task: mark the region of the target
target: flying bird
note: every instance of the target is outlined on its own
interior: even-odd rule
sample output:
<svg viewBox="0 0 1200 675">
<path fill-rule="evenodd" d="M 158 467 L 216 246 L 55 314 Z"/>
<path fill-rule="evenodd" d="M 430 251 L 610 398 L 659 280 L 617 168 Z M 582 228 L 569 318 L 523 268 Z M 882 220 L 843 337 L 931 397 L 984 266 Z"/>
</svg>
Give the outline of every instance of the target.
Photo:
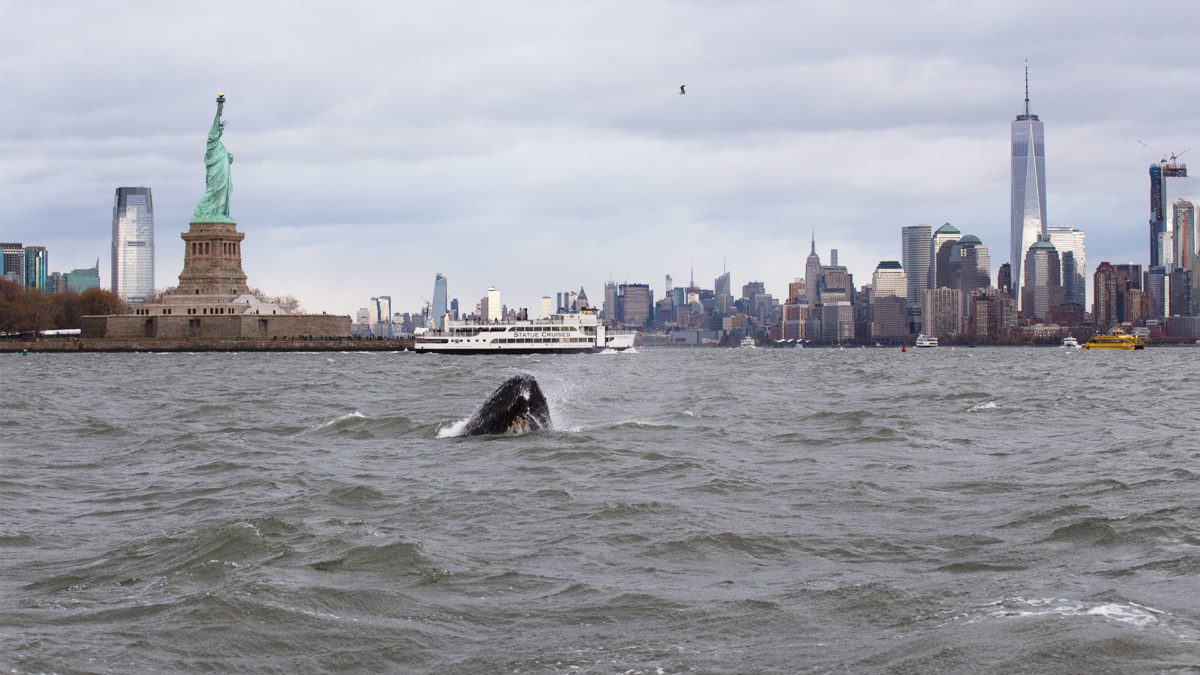
<svg viewBox="0 0 1200 675">
<path fill-rule="evenodd" d="M 686 89 L 685 91 L 686 84 L 680 86 L 680 90 L 679 95 L 686 95 Z"/>
</svg>

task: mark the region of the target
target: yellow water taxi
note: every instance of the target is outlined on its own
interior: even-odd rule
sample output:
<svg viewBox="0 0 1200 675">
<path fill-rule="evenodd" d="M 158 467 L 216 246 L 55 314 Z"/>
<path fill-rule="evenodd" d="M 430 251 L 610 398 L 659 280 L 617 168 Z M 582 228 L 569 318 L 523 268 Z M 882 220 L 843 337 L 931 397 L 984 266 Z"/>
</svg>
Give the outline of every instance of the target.
<svg viewBox="0 0 1200 675">
<path fill-rule="evenodd" d="M 1106 334 L 1098 334 L 1094 336 L 1083 345 L 1083 349 L 1118 350 L 1140 350 L 1145 349 L 1146 345 L 1142 339 L 1134 335 L 1129 334 L 1119 329 L 1114 329 Z"/>
</svg>

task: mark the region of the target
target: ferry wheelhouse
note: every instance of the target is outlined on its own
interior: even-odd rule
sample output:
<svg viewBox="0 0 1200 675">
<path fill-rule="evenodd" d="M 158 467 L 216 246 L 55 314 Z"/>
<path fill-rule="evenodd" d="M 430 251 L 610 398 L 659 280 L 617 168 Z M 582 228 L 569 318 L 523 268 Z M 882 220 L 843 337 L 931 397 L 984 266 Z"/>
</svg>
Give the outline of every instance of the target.
<svg viewBox="0 0 1200 675">
<path fill-rule="evenodd" d="M 579 313 L 557 314 L 547 319 L 501 323 L 467 322 L 451 322 L 446 330 L 415 336 L 413 350 L 419 352 L 469 354 L 491 354 L 594 353 L 609 349 L 621 351 L 634 347 L 635 332 L 611 330 L 599 322 L 595 310 L 584 310 Z"/>
</svg>

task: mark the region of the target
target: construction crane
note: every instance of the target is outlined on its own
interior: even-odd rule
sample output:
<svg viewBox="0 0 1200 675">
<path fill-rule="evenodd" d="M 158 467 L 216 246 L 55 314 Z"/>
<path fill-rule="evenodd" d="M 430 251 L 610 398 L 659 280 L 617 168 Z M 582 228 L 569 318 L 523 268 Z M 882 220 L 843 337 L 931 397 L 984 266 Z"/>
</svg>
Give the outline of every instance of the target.
<svg viewBox="0 0 1200 675">
<path fill-rule="evenodd" d="M 1175 152 L 1168 153 L 1162 152 L 1155 152 L 1162 157 L 1159 162 L 1159 163 L 1166 166 L 1176 166 L 1176 160 L 1190 150 L 1189 148 L 1177 153 Z M 1144 147 L 1153 151 L 1146 143 L 1139 139 L 1137 142 Z"/>
</svg>

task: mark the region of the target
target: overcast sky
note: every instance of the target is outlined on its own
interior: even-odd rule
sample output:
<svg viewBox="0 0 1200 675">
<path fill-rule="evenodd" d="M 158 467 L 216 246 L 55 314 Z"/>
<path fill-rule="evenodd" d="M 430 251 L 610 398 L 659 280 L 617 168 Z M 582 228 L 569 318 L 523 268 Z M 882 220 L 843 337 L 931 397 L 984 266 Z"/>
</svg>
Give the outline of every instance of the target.
<svg viewBox="0 0 1200 675">
<path fill-rule="evenodd" d="M 536 308 L 540 296 L 583 286 L 598 301 L 606 280 L 648 282 L 661 298 L 665 273 L 685 283 L 691 265 L 704 288 L 728 265 L 735 289 L 758 279 L 778 298 L 803 268 L 813 230 L 823 262 L 835 246 L 858 284 L 867 283 L 879 259 L 899 259 L 902 226 L 948 222 L 983 239 L 997 268 L 1009 251 L 1010 122 L 1023 108 L 1025 59 L 1030 67 L 1032 109 L 1045 123 L 1049 222 L 1086 230 L 1089 274 L 1099 260 L 1148 262 L 1148 166 L 1163 154 L 1190 148 L 1200 170 L 1200 2 L 711 2 L 121 2 L 3 2 L 0 156 L 1 240 L 47 245 L 53 272 L 101 263 L 102 284 L 109 284 L 112 198 L 115 186 L 150 186 L 156 210 L 157 287 L 173 286 L 183 263 L 182 233 L 204 189 L 203 146 L 218 91 L 227 93 L 225 145 L 234 157 L 231 211 L 245 235 L 244 264 L 251 286 L 298 297 L 306 310 L 352 313 L 373 295 L 390 294 L 397 311 L 416 311 L 431 294 L 435 272 L 448 276 L 450 294 L 470 309 L 492 284 L 508 305 Z"/>
</svg>

